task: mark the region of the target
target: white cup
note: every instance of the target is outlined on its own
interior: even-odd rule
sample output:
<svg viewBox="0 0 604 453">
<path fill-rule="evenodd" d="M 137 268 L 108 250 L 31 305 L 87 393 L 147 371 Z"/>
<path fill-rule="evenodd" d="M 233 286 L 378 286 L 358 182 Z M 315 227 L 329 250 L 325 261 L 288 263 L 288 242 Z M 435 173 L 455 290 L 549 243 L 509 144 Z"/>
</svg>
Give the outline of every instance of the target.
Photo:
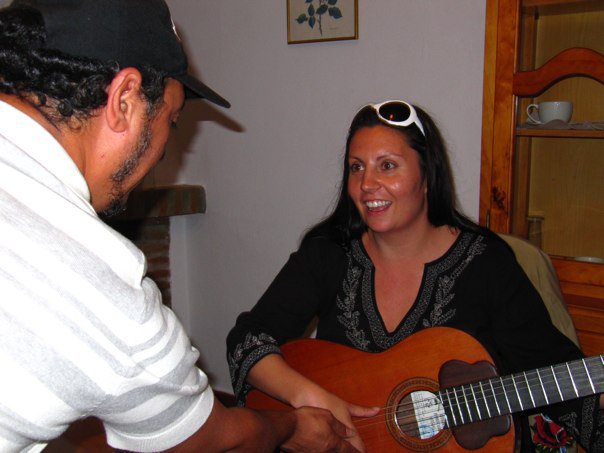
<svg viewBox="0 0 604 453">
<path fill-rule="evenodd" d="M 573 110 L 573 103 L 569 101 L 552 101 L 550 102 L 541 102 L 529 105 L 526 110 L 529 121 L 535 124 L 544 124 L 554 120 L 560 120 L 566 122 L 568 122 L 571 118 Z M 538 118 L 532 117 L 531 112 L 533 109 L 538 111 Z"/>
</svg>

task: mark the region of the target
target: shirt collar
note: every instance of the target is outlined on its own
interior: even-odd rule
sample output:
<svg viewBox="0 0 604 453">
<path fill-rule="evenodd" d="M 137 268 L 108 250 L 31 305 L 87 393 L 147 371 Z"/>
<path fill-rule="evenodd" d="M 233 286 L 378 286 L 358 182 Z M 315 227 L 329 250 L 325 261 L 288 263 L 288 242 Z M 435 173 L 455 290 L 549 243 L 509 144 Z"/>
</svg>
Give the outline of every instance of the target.
<svg viewBox="0 0 604 453">
<path fill-rule="evenodd" d="M 5 102 L 0 101 L 0 134 L 10 141 L 60 180 L 94 211 L 90 203 L 90 192 L 85 179 L 76 165 L 62 145 L 41 125 L 32 118 L 18 109 Z"/>
</svg>

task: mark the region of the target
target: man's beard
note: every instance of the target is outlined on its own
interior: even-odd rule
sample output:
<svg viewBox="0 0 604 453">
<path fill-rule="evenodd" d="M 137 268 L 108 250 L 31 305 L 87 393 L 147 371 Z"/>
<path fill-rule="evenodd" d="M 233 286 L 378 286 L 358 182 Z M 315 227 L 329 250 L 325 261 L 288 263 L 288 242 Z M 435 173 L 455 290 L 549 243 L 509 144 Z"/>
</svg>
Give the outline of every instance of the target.
<svg viewBox="0 0 604 453">
<path fill-rule="evenodd" d="M 110 196 L 110 203 L 108 207 L 102 211 L 102 215 L 106 217 L 115 216 L 126 209 L 128 194 L 124 192 L 122 185 L 125 179 L 135 171 L 139 164 L 140 158 L 145 154 L 149 147 L 152 139 L 151 120 L 147 118 L 137 142 L 129 156 L 118 170 L 111 176 L 112 184 L 112 188 Z"/>
</svg>

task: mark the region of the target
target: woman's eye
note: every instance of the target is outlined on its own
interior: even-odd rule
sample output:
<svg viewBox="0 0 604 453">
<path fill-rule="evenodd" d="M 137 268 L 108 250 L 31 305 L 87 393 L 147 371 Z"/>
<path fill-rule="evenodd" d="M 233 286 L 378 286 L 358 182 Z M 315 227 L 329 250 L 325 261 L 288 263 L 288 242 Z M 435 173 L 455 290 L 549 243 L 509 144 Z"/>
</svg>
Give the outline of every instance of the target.
<svg viewBox="0 0 604 453">
<path fill-rule="evenodd" d="M 387 161 L 383 163 L 383 168 L 386 170 L 390 170 L 395 168 L 396 167 L 395 163 L 388 161 Z"/>
<path fill-rule="evenodd" d="M 350 164 L 350 171 L 351 173 L 355 173 L 361 170 L 362 168 L 362 166 L 358 163 L 352 163 L 354 164 Z"/>
</svg>

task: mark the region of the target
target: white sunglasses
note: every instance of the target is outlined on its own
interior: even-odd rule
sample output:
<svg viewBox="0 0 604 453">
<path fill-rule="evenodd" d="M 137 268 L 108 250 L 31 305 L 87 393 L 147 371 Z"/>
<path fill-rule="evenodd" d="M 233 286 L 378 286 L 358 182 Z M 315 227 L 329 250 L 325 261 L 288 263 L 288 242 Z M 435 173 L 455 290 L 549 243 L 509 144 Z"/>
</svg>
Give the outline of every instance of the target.
<svg viewBox="0 0 604 453">
<path fill-rule="evenodd" d="M 425 134 L 423 126 L 418 117 L 416 111 L 412 105 L 404 101 L 396 100 L 390 100 L 377 104 L 369 104 L 376 112 L 380 120 L 390 125 L 406 127 L 414 123 L 420 130 L 425 138 Z"/>
</svg>

